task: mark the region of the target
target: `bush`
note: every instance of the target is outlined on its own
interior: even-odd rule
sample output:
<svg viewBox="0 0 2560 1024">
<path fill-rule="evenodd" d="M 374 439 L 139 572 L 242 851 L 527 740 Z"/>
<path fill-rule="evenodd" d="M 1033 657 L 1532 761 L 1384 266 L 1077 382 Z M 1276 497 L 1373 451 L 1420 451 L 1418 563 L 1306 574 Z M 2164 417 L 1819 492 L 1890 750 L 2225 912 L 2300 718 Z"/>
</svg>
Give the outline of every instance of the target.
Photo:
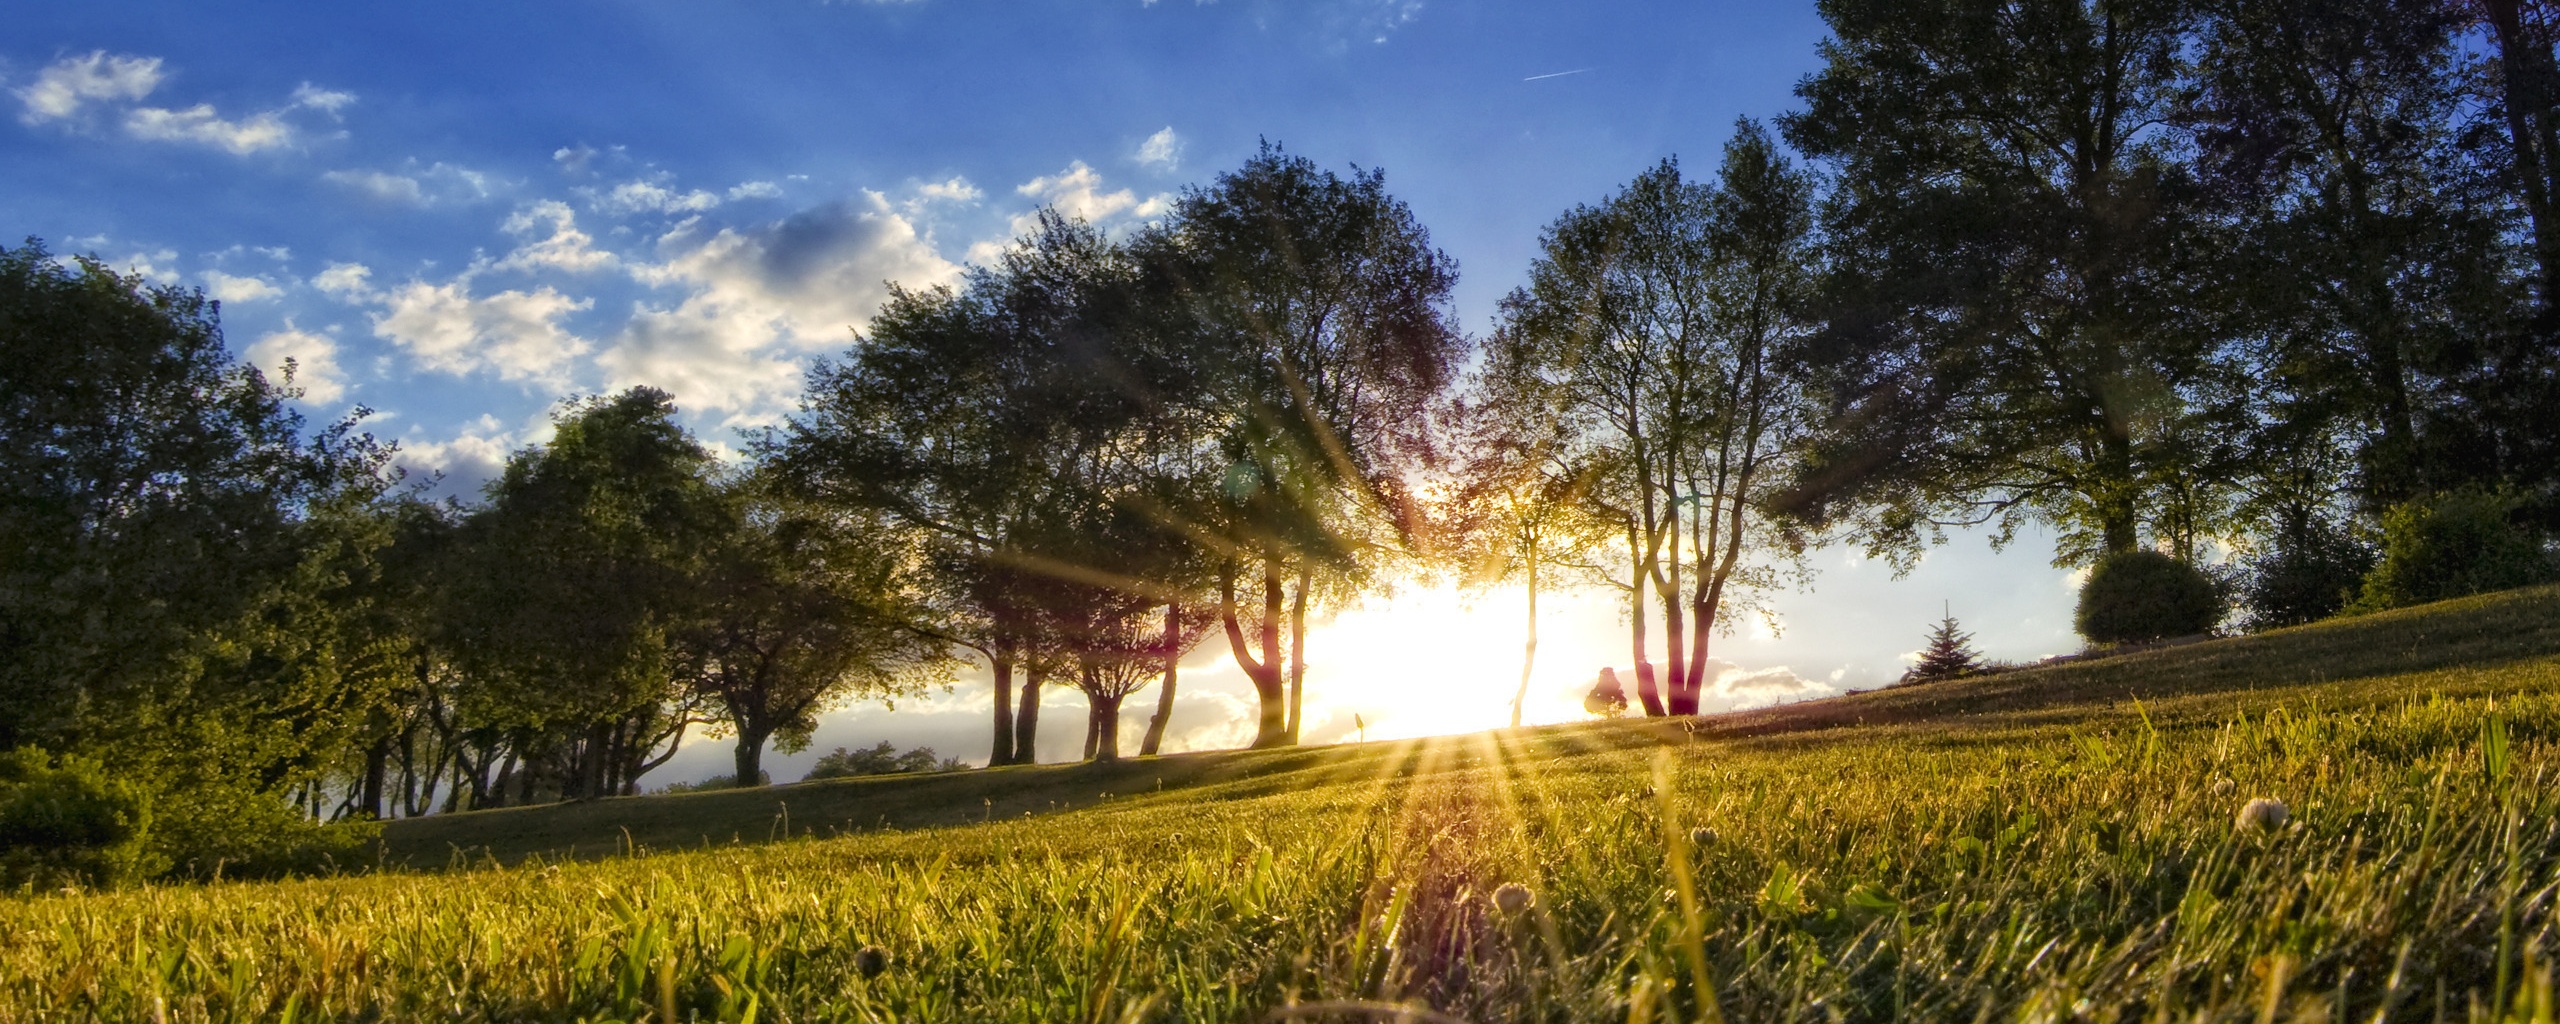
<svg viewBox="0 0 2560 1024">
<path fill-rule="evenodd" d="M 2522 501 L 2512 493 L 2468 488 L 2393 507 L 2385 516 L 2382 558 L 2362 582 L 2361 593 L 2347 610 L 2356 614 L 2547 582 L 2554 577 L 2553 559 L 2538 533 L 2516 523 L 2514 516 Z"/>
<path fill-rule="evenodd" d="M 736 774 L 713 776 L 699 781 L 670 783 L 654 792 L 663 795 L 668 795 L 725 790 L 738 788 Z M 758 786 L 770 784 L 770 772 L 759 771 Z"/>
<path fill-rule="evenodd" d="M 2098 562 L 2081 591 L 2074 623 L 2079 633 L 2094 644 L 2140 642 L 2207 632 L 2222 619 L 2227 605 L 2214 581 L 2199 569 L 2155 550 L 2133 550 L 2108 555 Z"/>
<path fill-rule="evenodd" d="M 2241 584 L 2242 602 L 2249 614 L 2248 628 L 2259 630 L 2309 623 L 2335 615 L 2355 598 L 2364 578 L 2377 563 L 2374 550 L 2334 524 L 2314 521 L 2280 535 L 2269 549 L 2248 562 Z"/>
<path fill-rule="evenodd" d="M 98 763 L 68 754 L 56 760 L 40 749 L 19 749 L 0 756 L 0 887 L 114 886 L 154 875 L 159 865 L 147 848 L 151 830 L 150 800 L 139 787 L 109 777 Z"/>
<path fill-rule="evenodd" d="M 841 747 L 820 757 L 803 781 L 842 777 L 958 770 L 967 766 L 957 759 L 940 759 L 932 748 L 923 746 L 900 755 L 888 741 L 883 741 L 874 747 L 856 751 Z"/>
<path fill-rule="evenodd" d="M 379 822 L 321 823 L 275 793 L 228 781 L 197 781 L 163 791 L 155 805 L 162 809 L 156 820 L 152 846 L 181 878 L 272 878 L 329 875 L 373 864 L 381 829 Z"/>
</svg>

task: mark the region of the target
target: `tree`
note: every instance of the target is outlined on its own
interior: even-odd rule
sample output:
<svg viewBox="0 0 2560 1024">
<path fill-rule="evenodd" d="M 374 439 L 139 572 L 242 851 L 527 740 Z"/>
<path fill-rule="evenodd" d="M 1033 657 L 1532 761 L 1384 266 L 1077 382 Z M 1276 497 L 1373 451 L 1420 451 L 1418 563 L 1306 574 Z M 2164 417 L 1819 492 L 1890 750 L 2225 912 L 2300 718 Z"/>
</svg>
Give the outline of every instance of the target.
<svg viewBox="0 0 2560 1024">
<path fill-rule="evenodd" d="M 1836 187 L 1825 209 L 1831 260 L 1817 363 L 1832 368 L 1829 440 L 1809 468 L 1797 504 L 1819 522 L 1851 508 L 1875 548 L 1909 550 L 1943 524 L 1997 522 L 2004 538 L 2024 519 L 2041 519 L 2061 532 L 2057 563 L 2076 564 L 2139 547 L 2146 532 L 2184 548 L 2221 528 L 2247 394 L 2205 302 L 2216 220 L 2184 157 L 2188 138 L 2173 127 L 2186 86 L 2195 13 L 2183 0 L 1825 0 L 1820 7 L 1835 36 L 1823 45 L 1824 68 L 1798 86 L 1807 109 L 1784 120 L 1789 140 L 1832 168 Z"/>
<path fill-rule="evenodd" d="M 1592 514 L 1617 526 L 1629 572 L 1618 584 L 1627 591 L 1639 694 L 1648 714 L 1696 714 L 1712 634 L 1731 605 L 1778 581 L 1780 565 L 1801 551 L 1801 541 L 1770 503 L 1791 474 L 1810 425 L 1810 387 L 1796 353 L 1812 262 L 1811 180 L 1782 157 L 1762 130 L 1746 121 L 1737 126 L 1715 184 L 1684 181 L 1676 162 L 1667 160 L 1597 206 L 1577 207 L 1548 228 L 1528 286 L 1509 296 L 1486 364 L 1499 389 L 1532 396 L 1552 424 L 1557 461 L 1578 469 Z M 1658 688 L 1648 647 L 1645 602 L 1661 602 L 1669 677 Z"/>
<path fill-rule="evenodd" d="M 450 597 L 457 601 L 457 645 L 482 716 L 502 720 L 521 733 L 544 733 L 561 738 L 555 766 L 564 797 L 595 797 L 633 791 L 640 775 L 664 762 L 699 716 L 676 685 L 674 637 L 691 626 L 698 609 L 695 587 L 717 545 L 740 526 L 715 484 L 713 457 L 678 424 L 669 394 L 637 386 L 618 395 L 569 403 L 555 416 L 555 435 L 548 444 L 518 452 L 490 488 L 490 503 L 465 525 L 466 567 Z"/>
<path fill-rule="evenodd" d="M 1171 514 L 1217 550 L 1220 623 L 1261 704 L 1255 747 L 1295 743 L 1303 698 L 1305 620 L 1315 590 L 1347 594 L 1381 554 L 1399 548 L 1416 515 L 1400 470 L 1428 452 L 1426 409 L 1448 389 L 1468 348 L 1446 311 L 1455 268 L 1375 170 L 1342 177 L 1269 145 L 1241 168 L 1182 194 L 1166 221 L 1132 241 L 1159 348 L 1199 359 L 1203 413 L 1192 494 Z M 1259 616 L 1238 599 L 1238 589 L 1259 583 Z"/>
<path fill-rule="evenodd" d="M 1972 635 L 1962 631 L 1957 620 L 1949 611 L 1934 628 L 1915 666 L 1905 674 L 1902 681 L 1907 683 L 1930 682 L 1959 678 L 1979 671 L 1981 667 L 1979 654 L 1972 648 Z"/>
<path fill-rule="evenodd" d="M 947 671 L 948 648 L 915 628 L 906 548 L 883 521 L 868 516 L 834 512 L 791 499 L 762 474 L 749 472 L 727 486 L 734 522 L 707 558 L 689 623 L 673 635 L 679 679 L 716 709 L 716 725 L 735 736 L 735 780 L 740 787 L 761 784 L 761 752 L 777 739 L 786 753 L 803 747 L 821 711 L 853 695 L 886 697 L 917 692 Z"/>
<path fill-rule="evenodd" d="M 2237 227 L 2228 264 L 2230 330 L 2251 342 L 2260 426 L 2249 466 L 2301 466 L 2285 453 L 2339 439 L 2353 456 L 2354 478 L 2318 481 L 2316 491 L 2353 488 L 2368 511 L 2384 508 L 2422 492 L 2492 473 L 2456 392 L 2482 356 L 2477 339 L 2505 333 L 2512 288 L 2500 272 L 2495 205 L 2459 145 L 2465 99 L 2458 69 L 2460 11 L 2440 0 L 2343 0 L 2314 4 L 2253 0 L 2212 0 L 2202 6 L 2202 36 L 2188 121 L 2195 126 L 2202 183 L 2233 201 Z M 2276 508 L 2243 515 L 2263 522 Z"/>
<path fill-rule="evenodd" d="M 312 431 L 286 404 L 296 393 L 232 358 L 223 343 L 218 306 L 196 291 L 152 285 L 87 258 L 59 261 L 35 241 L 0 252 L 0 747 L 37 746 L 112 759 L 120 772 L 157 794 L 158 841 L 213 835 L 225 814 L 282 810 L 287 789 L 307 787 L 348 735 L 349 712 L 370 700 L 345 628 L 375 554 L 387 540 L 373 506 L 395 484 L 385 448 L 357 429 L 362 413 Z"/>
</svg>

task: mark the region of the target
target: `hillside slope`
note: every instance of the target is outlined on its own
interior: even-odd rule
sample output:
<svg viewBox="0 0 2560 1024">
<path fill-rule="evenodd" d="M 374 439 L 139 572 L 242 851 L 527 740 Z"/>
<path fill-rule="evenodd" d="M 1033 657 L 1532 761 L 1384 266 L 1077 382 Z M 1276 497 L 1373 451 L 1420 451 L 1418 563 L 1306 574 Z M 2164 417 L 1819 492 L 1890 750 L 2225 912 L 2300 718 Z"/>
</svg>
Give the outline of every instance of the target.
<svg viewBox="0 0 2560 1024">
<path fill-rule="evenodd" d="M 1901 687 L 1684 721 L 1632 720 L 1535 727 L 1505 737 L 1514 757 L 1556 757 L 1603 749 L 1706 740 L 1806 743 L 1852 742 L 1877 732 L 1950 742 L 1977 742 L 1986 735 L 2055 728 L 2108 729 L 2134 725 L 2145 714 L 2158 729 L 2189 728 L 2295 701 L 2342 709 L 2386 704 L 2414 695 L 2470 696 L 2542 686 L 2560 667 L 2560 586 L 2494 594 L 2230 639 L 1922 686 Z M 839 779 L 744 790 L 636 797 L 407 819 L 386 826 L 383 856 L 387 865 L 429 868 L 535 856 L 585 858 L 878 830 L 961 825 L 1117 804 L 1237 799 L 1375 777 L 1438 747 L 1462 752 L 1480 739 L 1446 737 L 1289 750 L 1206 752 L 1097 764 L 1027 766 L 927 775 Z M 1462 767 L 1468 759 L 1432 756 L 1431 763 Z"/>
</svg>

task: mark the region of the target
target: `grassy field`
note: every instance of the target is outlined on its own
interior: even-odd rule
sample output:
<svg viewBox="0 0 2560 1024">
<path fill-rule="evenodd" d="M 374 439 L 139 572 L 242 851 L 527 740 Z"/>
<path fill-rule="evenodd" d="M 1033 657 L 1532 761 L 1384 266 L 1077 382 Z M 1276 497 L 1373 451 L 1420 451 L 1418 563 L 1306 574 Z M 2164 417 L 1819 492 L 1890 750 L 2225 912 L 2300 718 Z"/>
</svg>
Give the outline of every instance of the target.
<svg viewBox="0 0 2560 1024">
<path fill-rule="evenodd" d="M 1363 746 L 840 782 L 423 819 L 387 831 L 389 871 L 329 879 L 0 900 L 0 1020 L 1241 1021 L 1276 1020 L 2552 1020 L 2560 813 L 2560 591 L 2542 588 L 2227 641 L 1684 723 L 1618 722 Z M 2281 800 L 2285 821 L 2237 822 L 2244 803 Z"/>
</svg>

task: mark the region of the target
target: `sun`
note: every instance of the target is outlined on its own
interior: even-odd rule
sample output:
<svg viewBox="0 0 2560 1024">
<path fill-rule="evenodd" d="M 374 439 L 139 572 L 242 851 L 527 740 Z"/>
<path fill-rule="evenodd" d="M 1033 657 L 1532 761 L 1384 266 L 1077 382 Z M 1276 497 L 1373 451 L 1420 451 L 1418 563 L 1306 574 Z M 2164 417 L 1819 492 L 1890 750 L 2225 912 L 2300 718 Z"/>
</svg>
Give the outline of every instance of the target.
<svg viewBox="0 0 2560 1024">
<path fill-rule="evenodd" d="M 1515 586 L 1461 594 L 1455 587 L 1407 586 L 1388 596 L 1370 598 L 1309 629 L 1305 737 L 1309 742 L 1397 739 L 1476 731 L 1509 725 L 1511 702 L 1520 685 L 1525 637 L 1525 593 Z M 1573 599 L 1542 595 L 1541 641 L 1522 718 L 1527 725 L 1585 718 L 1579 696 L 1600 665 L 1612 663 L 1588 631 L 1570 628 L 1590 612 Z"/>
</svg>

